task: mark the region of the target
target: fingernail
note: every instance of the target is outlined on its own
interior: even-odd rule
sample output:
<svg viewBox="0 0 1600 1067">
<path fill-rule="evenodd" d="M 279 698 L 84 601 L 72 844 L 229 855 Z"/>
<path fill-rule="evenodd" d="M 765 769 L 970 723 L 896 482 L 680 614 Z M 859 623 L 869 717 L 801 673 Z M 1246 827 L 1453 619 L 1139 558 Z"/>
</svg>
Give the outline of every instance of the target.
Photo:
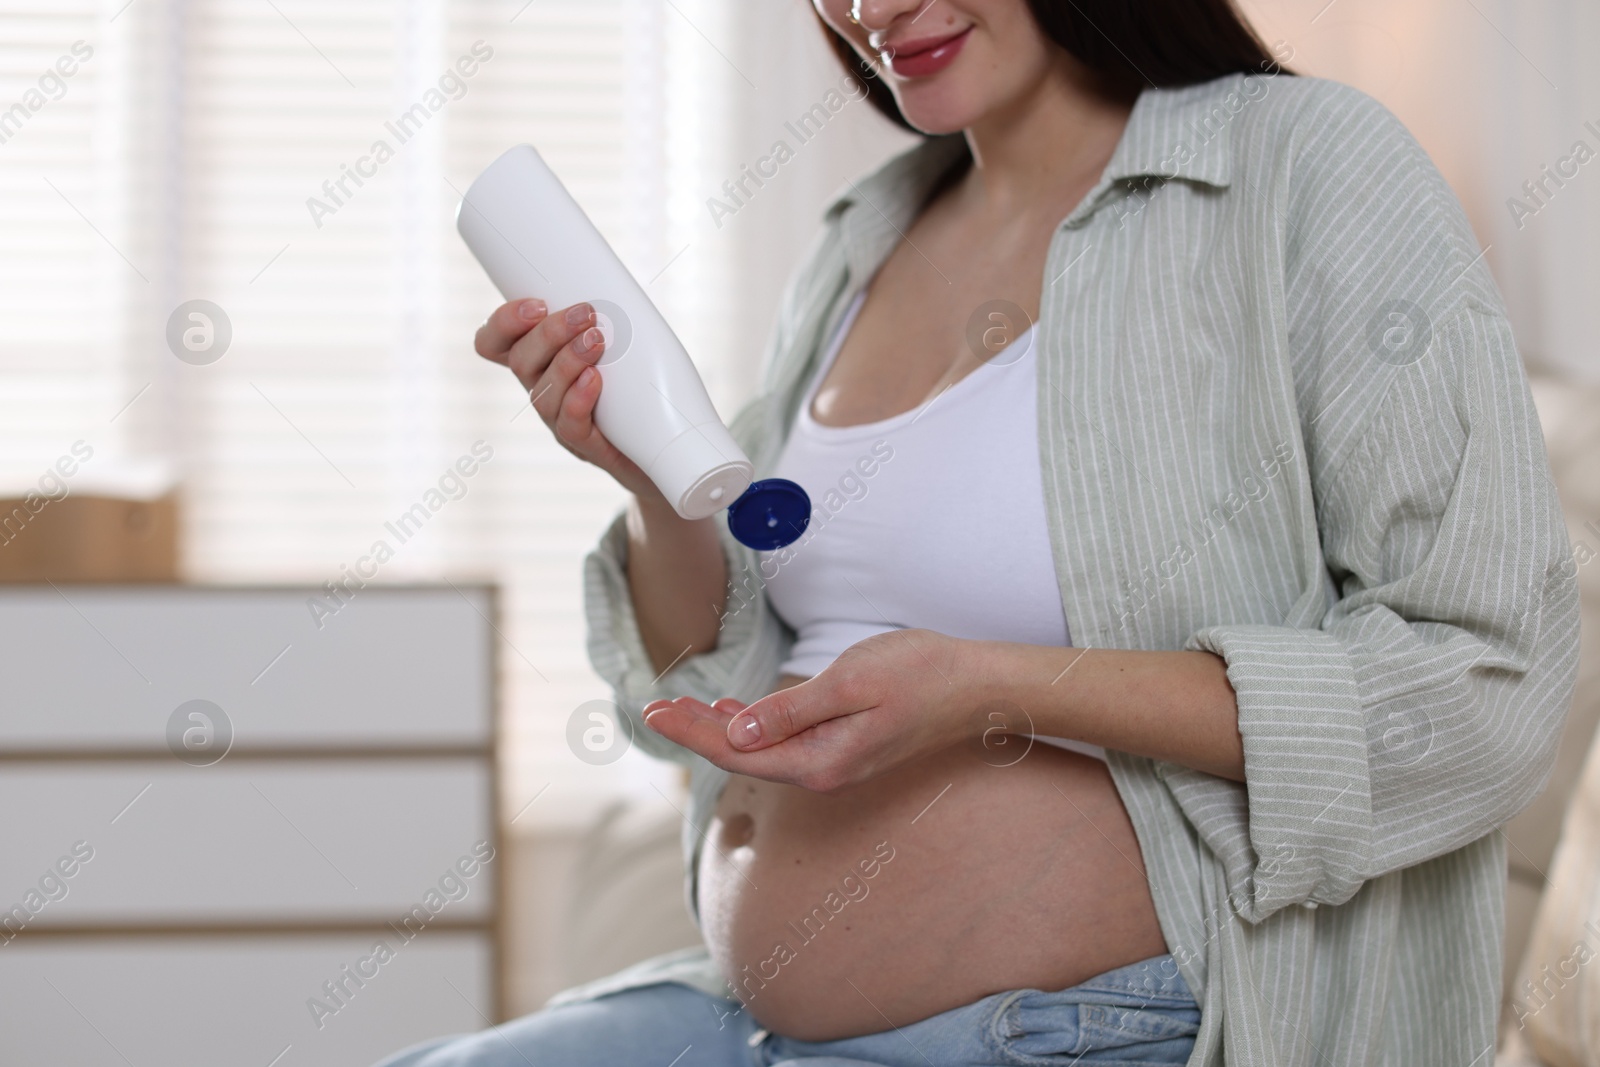
<svg viewBox="0 0 1600 1067">
<path fill-rule="evenodd" d="M 577 304 L 568 309 L 565 316 L 568 324 L 574 326 L 582 325 L 590 320 L 593 314 L 593 308 L 587 304 Z"/>
<path fill-rule="evenodd" d="M 603 332 L 597 327 L 591 327 L 578 338 L 573 347 L 576 353 L 583 354 L 588 352 L 600 344 L 603 338 Z"/>
<path fill-rule="evenodd" d="M 729 733 L 730 743 L 739 748 L 746 748 L 759 742 L 761 735 L 760 722 L 753 716 L 745 714 L 740 714 L 729 723 Z"/>
<path fill-rule="evenodd" d="M 530 321 L 536 320 L 545 314 L 547 307 L 543 300 L 536 298 L 525 300 L 520 304 L 518 313 L 522 319 Z"/>
</svg>

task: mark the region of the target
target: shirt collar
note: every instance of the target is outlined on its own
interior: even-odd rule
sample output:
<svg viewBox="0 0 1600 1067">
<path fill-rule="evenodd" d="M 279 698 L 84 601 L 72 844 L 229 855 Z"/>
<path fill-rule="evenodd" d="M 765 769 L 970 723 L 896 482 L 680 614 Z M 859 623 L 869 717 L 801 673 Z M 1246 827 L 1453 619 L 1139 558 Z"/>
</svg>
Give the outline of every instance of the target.
<svg viewBox="0 0 1600 1067">
<path fill-rule="evenodd" d="M 1225 189 L 1231 182 L 1231 121 L 1241 108 L 1263 95 L 1244 86 L 1245 79 L 1261 79 L 1238 72 L 1184 88 L 1145 88 L 1136 100 L 1120 140 L 1099 181 L 1063 221 L 1063 225 L 1079 225 L 1132 180 L 1141 178 L 1182 179 Z M 881 243 L 903 235 L 939 176 L 959 159 L 969 155 L 963 134 L 931 135 L 860 179 L 847 182 L 825 208 L 825 222 L 839 218 L 853 269 L 875 259 Z"/>
<path fill-rule="evenodd" d="M 1190 180 L 1223 189 L 1231 182 L 1231 120 L 1251 100 L 1261 95 L 1252 89 L 1249 96 L 1242 91 L 1245 74 L 1230 74 L 1204 83 L 1172 89 L 1146 88 L 1137 100 L 1122 137 L 1102 176 L 1102 184 L 1144 177 Z"/>
</svg>

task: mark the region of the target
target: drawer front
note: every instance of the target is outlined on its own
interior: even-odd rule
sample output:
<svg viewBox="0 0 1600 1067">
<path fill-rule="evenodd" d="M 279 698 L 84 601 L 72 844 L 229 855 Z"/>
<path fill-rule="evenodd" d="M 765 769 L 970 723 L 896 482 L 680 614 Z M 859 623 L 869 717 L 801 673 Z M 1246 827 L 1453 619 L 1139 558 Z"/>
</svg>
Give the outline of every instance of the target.
<svg viewBox="0 0 1600 1067">
<path fill-rule="evenodd" d="M 361 1067 L 417 1041 L 489 1026 L 492 954 L 484 934 L 427 932 L 406 944 L 390 936 L 388 958 L 380 962 L 373 948 L 382 935 L 323 937 L 279 936 L 271 938 L 78 939 L 6 945 L 0 952 L 0 1060 L 7 1064 L 70 1064 L 74 1067 L 126 1067 L 130 1064 L 170 1067 L 215 1067 L 220 1064 L 289 1067 Z M 345 993 L 336 1001 L 328 995 L 323 983 L 343 980 Z"/>
<path fill-rule="evenodd" d="M 427 908 L 420 925 L 482 919 L 492 912 L 499 859 L 492 851 L 490 782 L 486 762 L 468 758 L 304 761 L 228 759 L 209 767 L 192 767 L 171 760 L 13 763 L 0 776 L 0 830 L 0 910 L 0 934 L 26 927 L 310 921 L 398 921 L 416 906 Z"/>
<path fill-rule="evenodd" d="M 205 700 L 221 709 L 235 747 L 487 745 L 491 729 L 493 628 L 491 596 L 483 588 L 365 588 L 335 613 L 313 612 L 307 602 L 330 603 L 320 590 L 181 587 L 62 587 L 0 588 L 0 678 L 6 678 L 5 700 L 0 701 L 0 751 L 53 750 L 166 749 L 170 723 L 181 704 Z"/>
</svg>

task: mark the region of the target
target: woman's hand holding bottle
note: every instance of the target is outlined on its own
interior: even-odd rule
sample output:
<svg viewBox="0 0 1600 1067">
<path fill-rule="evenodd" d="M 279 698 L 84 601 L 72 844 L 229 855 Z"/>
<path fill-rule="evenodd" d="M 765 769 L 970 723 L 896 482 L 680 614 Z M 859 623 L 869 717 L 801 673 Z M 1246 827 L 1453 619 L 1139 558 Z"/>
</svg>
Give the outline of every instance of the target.
<svg viewBox="0 0 1600 1067">
<path fill-rule="evenodd" d="M 581 459 L 602 469 L 647 506 L 670 506 L 642 469 L 606 439 L 594 422 L 594 410 L 602 388 L 601 374 L 595 366 L 605 353 L 604 341 L 592 305 L 583 302 L 550 313 L 543 300 L 535 298 L 507 302 L 496 309 L 477 331 L 474 348 L 481 357 L 508 367 L 526 390 L 534 408 L 561 445 Z"/>
<path fill-rule="evenodd" d="M 583 302 L 551 313 L 542 300 L 531 298 L 501 304 L 477 331 L 474 348 L 481 357 L 509 367 L 528 394 L 533 406 L 563 448 L 603 470 L 635 496 L 627 517 L 629 539 L 626 569 L 641 639 L 657 671 L 691 653 L 716 647 L 720 616 L 726 601 L 727 568 L 713 519 L 684 520 L 642 469 L 607 440 L 594 422 L 594 410 L 601 391 L 601 375 L 595 366 L 605 353 L 593 306 Z"/>
</svg>

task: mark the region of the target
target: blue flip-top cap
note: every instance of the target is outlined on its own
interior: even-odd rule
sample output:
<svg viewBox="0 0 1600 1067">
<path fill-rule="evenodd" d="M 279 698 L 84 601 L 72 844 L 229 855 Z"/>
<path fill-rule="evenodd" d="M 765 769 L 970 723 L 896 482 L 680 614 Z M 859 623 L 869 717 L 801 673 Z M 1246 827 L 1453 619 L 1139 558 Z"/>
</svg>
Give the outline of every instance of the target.
<svg viewBox="0 0 1600 1067">
<path fill-rule="evenodd" d="M 729 530 L 739 542 L 758 551 L 770 551 L 790 545 L 803 534 L 809 522 L 811 503 L 807 494 L 798 484 L 781 477 L 754 481 L 727 509 Z"/>
</svg>

